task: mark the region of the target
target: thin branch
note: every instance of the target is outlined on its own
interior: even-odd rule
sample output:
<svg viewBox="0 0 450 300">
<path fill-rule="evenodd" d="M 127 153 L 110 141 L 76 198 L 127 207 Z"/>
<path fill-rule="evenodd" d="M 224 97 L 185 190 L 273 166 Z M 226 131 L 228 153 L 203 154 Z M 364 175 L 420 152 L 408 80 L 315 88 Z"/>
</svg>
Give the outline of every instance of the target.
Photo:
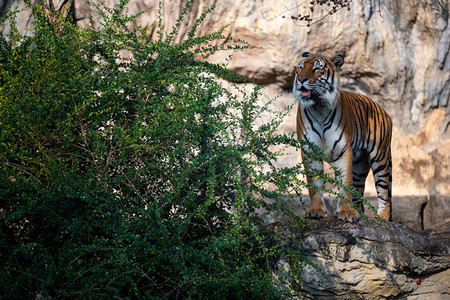
<svg viewBox="0 0 450 300">
<path fill-rule="evenodd" d="M 310 12 L 303 15 L 298 12 L 299 8 L 307 2 L 306 0 L 292 8 L 287 9 L 281 13 L 278 17 L 280 16 L 283 18 L 287 17 L 283 13 L 296 9 L 298 14 L 295 15 L 291 15 L 290 18 L 295 21 L 299 21 L 306 22 L 306 24 L 296 24 L 299 26 L 305 26 L 309 27 L 322 21 L 327 17 L 332 15 L 336 13 L 344 8 L 350 9 L 350 4 L 352 0 L 312 0 L 308 3 L 310 4 L 309 8 Z M 318 5 L 323 8 L 327 13 L 318 17 L 313 17 L 314 12 L 315 12 Z M 329 5 L 330 9 L 329 10 L 324 7 Z"/>
</svg>

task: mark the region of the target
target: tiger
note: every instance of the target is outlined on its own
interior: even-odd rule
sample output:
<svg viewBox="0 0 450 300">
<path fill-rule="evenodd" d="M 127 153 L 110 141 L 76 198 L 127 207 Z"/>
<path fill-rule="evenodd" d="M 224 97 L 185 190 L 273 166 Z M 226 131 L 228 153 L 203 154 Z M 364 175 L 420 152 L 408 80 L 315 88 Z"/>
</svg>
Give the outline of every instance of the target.
<svg viewBox="0 0 450 300">
<path fill-rule="evenodd" d="M 391 143 L 392 131 L 392 120 L 386 111 L 378 104 L 366 96 L 341 89 L 339 71 L 345 60 L 342 55 L 337 55 L 331 59 L 324 56 L 305 52 L 299 64 L 295 69 L 295 76 L 293 86 L 293 94 L 298 105 L 296 122 L 298 138 L 309 142 L 323 149 L 326 155 L 342 178 L 344 185 L 352 186 L 363 196 L 366 178 L 371 168 L 374 178 L 378 201 L 377 213 L 383 220 L 392 221 L 391 191 L 392 183 Z M 359 211 L 364 212 L 364 206 L 351 191 L 340 186 L 339 191 L 345 197 L 345 201 L 338 199 L 337 207 L 335 213 L 339 219 L 349 222 L 357 222 L 360 218 Z M 312 218 L 322 218 L 328 213 L 324 201 L 323 194 L 320 190 L 323 185 L 323 181 L 320 176 L 307 176 L 311 204 L 306 212 Z M 306 169 L 323 172 L 323 160 L 316 159 L 310 163 Z M 306 146 L 302 154 L 303 161 L 307 161 L 307 152 L 312 151 L 312 147 Z M 318 190 L 311 188 L 312 185 L 319 186 Z"/>
</svg>

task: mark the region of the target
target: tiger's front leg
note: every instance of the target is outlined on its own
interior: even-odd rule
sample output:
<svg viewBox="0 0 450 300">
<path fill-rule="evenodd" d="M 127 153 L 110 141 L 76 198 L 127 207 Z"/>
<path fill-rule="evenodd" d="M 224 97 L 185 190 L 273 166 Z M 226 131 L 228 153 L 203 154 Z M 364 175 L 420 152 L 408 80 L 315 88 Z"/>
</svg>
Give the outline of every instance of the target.
<svg viewBox="0 0 450 300">
<path fill-rule="evenodd" d="M 310 207 L 307 211 L 307 214 L 312 218 L 321 218 L 325 216 L 327 212 L 322 192 L 316 189 L 310 187 L 308 190 L 310 198 Z M 320 188 L 323 187 L 323 180 L 317 177 L 312 177 L 307 175 L 307 181 L 310 186 L 315 186 Z M 307 166 L 307 168 L 320 172 L 323 172 L 323 161 L 314 161 Z M 302 151 L 303 162 L 307 162 L 309 159 L 307 154 Z"/>
<path fill-rule="evenodd" d="M 353 222 L 359 221 L 360 217 L 359 213 L 356 209 L 352 207 L 352 196 L 351 192 L 345 191 L 343 187 L 339 187 L 339 192 L 344 195 L 346 201 L 338 198 L 338 203 L 336 213 L 339 219 L 346 221 Z M 352 172 L 352 167 L 353 153 L 350 147 L 348 147 L 341 157 L 337 159 L 334 163 L 335 168 L 339 171 L 342 178 L 343 184 L 347 186 L 352 186 L 353 177 Z"/>
</svg>

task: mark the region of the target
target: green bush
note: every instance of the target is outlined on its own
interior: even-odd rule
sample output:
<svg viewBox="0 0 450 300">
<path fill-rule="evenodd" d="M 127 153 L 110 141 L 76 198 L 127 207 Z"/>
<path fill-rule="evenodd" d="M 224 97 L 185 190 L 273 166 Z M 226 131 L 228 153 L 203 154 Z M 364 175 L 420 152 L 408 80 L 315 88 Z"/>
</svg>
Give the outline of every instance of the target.
<svg viewBox="0 0 450 300">
<path fill-rule="evenodd" d="M 0 298 L 27 299 L 40 295 L 61 298 L 231 298 L 280 298 L 289 292 L 280 288 L 284 282 L 272 273 L 273 264 L 280 255 L 295 263 L 285 278 L 293 288 L 302 284 L 297 263 L 303 260 L 301 247 L 287 247 L 280 236 L 280 228 L 290 226 L 296 229 L 289 243 L 298 243 L 304 221 L 289 212 L 289 194 L 305 185 L 295 177 L 302 171 L 301 167 L 277 169 L 272 164 L 280 154 L 271 150 L 274 145 L 302 146 L 298 140 L 275 132 L 285 113 L 281 111 L 273 121 L 258 127 L 253 121 L 269 107 L 257 105 L 260 87 L 249 94 L 235 86 L 236 94 L 224 88 L 219 79 L 244 80 L 226 70 L 226 66 L 207 63 L 201 58 L 216 51 L 246 49 L 252 47 L 245 42 L 226 38 L 223 34 L 225 27 L 205 36 L 196 36 L 196 29 L 210 10 L 206 11 L 193 27 L 186 40 L 176 44 L 173 40 L 192 1 L 188 1 L 186 8 L 169 33 L 162 26 L 161 6 L 157 27 L 159 39 L 150 39 L 148 29 L 127 27 L 135 17 L 126 17 L 123 13 L 126 2 L 113 9 L 104 8 L 103 22 L 99 29 L 77 27 L 56 14 L 48 14 L 42 7 L 32 6 L 35 23 L 34 36 L 23 36 L 14 29 L 14 12 L 8 17 L 13 26 L 12 33 L 0 35 L 0 221 Z M 258 209 L 278 215 L 283 222 L 266 226 L 258 215 Z M 277 187 L 275 191 L 266 190 L 268 182 Z"/>
</svg>

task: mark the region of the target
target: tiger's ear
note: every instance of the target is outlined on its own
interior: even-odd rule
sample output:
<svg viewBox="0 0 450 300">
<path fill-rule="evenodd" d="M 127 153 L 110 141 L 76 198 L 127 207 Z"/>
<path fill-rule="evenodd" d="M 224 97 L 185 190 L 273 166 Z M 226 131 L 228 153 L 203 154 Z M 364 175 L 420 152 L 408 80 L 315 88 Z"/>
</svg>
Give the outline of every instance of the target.
<svg viewBox="0 0 450 300">
<path fill-rule="evenodd" d="M 307 57 L 311 55 L 309 52 L 304 52 L 302 55 L 302 57 Z"/>
<path fill-rule="evenodd" d="M 340 70 L 341 67 L 344 63 L 344 57 L 341 55 L 336 55 L 332 60 L 333 63 L 337 69 L 338 70 Z"/>
</svg>

